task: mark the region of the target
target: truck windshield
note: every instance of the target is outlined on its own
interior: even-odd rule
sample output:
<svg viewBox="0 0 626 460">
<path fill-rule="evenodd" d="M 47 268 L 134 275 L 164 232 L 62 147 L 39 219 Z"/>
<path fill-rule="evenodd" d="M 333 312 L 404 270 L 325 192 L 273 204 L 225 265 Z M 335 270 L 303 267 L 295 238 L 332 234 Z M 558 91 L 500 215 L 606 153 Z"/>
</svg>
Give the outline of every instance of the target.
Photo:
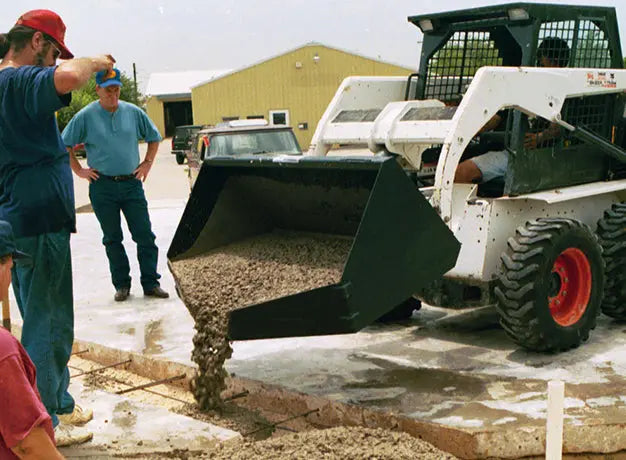
<svg viewBox="0 0 626 460">
<path fill-rule="evenodd" d="M 264 153 L 274 153 L 298 155 L 301 154 L 301 150 L 292 132 L 290 131 L 275 131 L 268 130 L 264 131 L 255 131 L 217 134 L 211 137 L 209 155 L 240 155 Z"/>
</svg>

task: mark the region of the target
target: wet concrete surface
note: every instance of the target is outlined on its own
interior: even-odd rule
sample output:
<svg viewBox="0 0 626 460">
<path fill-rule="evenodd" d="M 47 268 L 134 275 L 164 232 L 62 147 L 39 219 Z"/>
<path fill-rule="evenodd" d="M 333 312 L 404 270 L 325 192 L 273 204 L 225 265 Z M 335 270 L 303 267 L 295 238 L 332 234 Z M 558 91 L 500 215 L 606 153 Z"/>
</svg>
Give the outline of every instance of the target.
<svg viewBox="0 0 626 460">
<path fill-rule="evenodd" d="M 97 390 L 84 386 L 81 380 L 71 382 L 70 391 L 84 406 L 94 410 L 94 418 L 84 426 L 94 433 L 93 440 L 83 444 L 60 449 L 63 455 L 69 458 L 93 458 L 134 457 L 140 455 L 149 455 L 153 458 L 162 458 L 178 452 L 211 450 L 218 442 L 239 438 L 239 433 L 181 415 L 175 414 L 161 407 L 137 402 L 123 396 Z"/>
<path fill-rule="evenodd" d="M 227 362 L 227 369 L 239 376 L 279 385 L 298 391 L 393 412 L 454 427 L 475 428 L 545 424 L 547 380 L 558 379 L 566 382 L 566 424 L 626 423 L 626 325 L 601 316 L 590 341 L 577 349 L 558 355 L 536 354 L 516 347 L 500 329 L 494 309 L 454 312 L 426 307 L 402 324 L 376 325 L 352 335 L 236 342 L 232 359 Z M 166 266 L 166 253 L 184 207 L 184 199 L 149 199 L 153 226 L 160 252 L 159 266 L 163 286 L 173 296 L 168 300 L 146 299 L 141 294 L 135 246 L 125 228 L 125 240 L 134 282 L 129 301 L 115 303 L 99 226 L 93 214 L 84 212 L 78 216 L 78 233 L 72 239 L 77 338 L 124 350 L 143 353 L 191 365 L 193 322 L 186 309 L 175 294 L 173 280 Z M 180 186 L 183 169 L 166 156 L 158 161 L 171 162 L 171 172 Z M 13 319 L 19 322 L 16 306 L 13 301 Z"/>
</svg>

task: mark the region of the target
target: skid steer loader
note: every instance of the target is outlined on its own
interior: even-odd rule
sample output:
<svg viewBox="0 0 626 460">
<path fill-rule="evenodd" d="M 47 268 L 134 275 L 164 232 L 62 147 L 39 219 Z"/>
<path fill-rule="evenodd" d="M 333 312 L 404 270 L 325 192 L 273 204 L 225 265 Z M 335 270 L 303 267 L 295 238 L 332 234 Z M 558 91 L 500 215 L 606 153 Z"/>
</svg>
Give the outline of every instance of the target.
<svg viewBox="0 0 626 460">
<path fill-rule="evenodd" d="M 614 8 L 517 3 L 408 18 L 424 33 L 419 72 L 408 77 L 349 77 L 342 83 L 317 126 L 308 156 L 296 158 L 208 159 L 204 164 L 167 255 L 171 261 L 206 253 L 231 242 L 277 228 L 348 236 L 354 239 L 339 283 L 239 308 L 230 314 L 230 339 L 244 339 L 355 332 L 415 295 L 429 304 L 454 308 L 496 304 L 506 334 L 520 345 L 533 350 L 556 351 L 576 347 L 589 337 L 600 311 L 615 318 L 626 319 L 626 145 L 624 107 L 626 80 Z M 503 151 L 508 163 L 503 176 L 480 184 L 454 183 L 459 162 L 493 151 Z M 370 155 L 342 157 L 328 156 L 336 145 L 368 148 Z M 480 132 L 497 115 L 502 122 L 498 131 Z M 559 60 L 559 67 L 539 67 L 544 56 Z"/>
</svg>

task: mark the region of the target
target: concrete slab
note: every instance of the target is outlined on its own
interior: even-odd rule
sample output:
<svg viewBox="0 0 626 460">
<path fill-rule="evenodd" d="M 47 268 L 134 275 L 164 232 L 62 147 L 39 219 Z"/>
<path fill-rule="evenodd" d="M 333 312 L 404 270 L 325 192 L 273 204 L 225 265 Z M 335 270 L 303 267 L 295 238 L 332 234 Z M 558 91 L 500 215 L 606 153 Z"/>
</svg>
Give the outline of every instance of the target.
<svg viewBox="0 0 626 460">
<path fill-rule="evenodd" d="M 132 457 L 142 455 L 154 455 L 163 456 L 179 451 L 200 451 L 213 448 L 218 442 L 239 438 L 239 433 L 223 428 L 170 412 L 160 407 L 139 403 L 125 397 L 84 387 L 80 381 L 73 381 L 69 389 L 85 406 L 94 409 L 94 419 L 85 426 L 95 434 L 92 441 L 80 445 L 59 449 L 68 458 L 91 458 Z"/>
<path fill-rule="evenodd" d="M 578 349 L 556 355 L 536 354 L 517 348 L 498 326 L 493 309 L 456 312 L 433 308 L 425 308 L 403 324 L 373 326 L 353 335 L 240 342 L 235 343 L 233 357 L 227 363 L 228 370 L 239 376 L 342 402 L 467 430 L 537 429 L 545 423 L 545 391 L 548 380 L 560 379 L 566 382 L 566 426 L 606 427 L 612 439 L 602 441 L 612 452 L 626 447 L 626 325 L 602 316 L 589 342 Z M 163 199 L 162 190 L 155 191 L 156 199 L 150 199 L 151 216 L 160 251 L 159 270 L 163 276 L 161 285 L 173 295 L 169 300 L 144 299 L 137 281 L 133 286 L 131 299 L 123 303 L 115 303 L 99 227 L 94 215 L 87 213 L 78 215 L 79 233 L 72 238 L 76 306 L 76 338 L 91 342 L 189 365 L 192 346 L 193 322 L 182 303 L 175 297 L 173 280 L 167 269 L 165 255 L 182 212 L 183 198 L 186 194 L 183 168 L 164 153 L 157 162 L 177 180 L 171 187 L 166 173 L 158 181 L 162 188 L 176 189 L 174 198 Z M 125 243 L 130 258 L 133 280 L 140 279 L 134 244 L 125 229 Z M 13 301 L 13 319 L 19 323 L 19 315 Z M 572 436 L 571 451 L 576 451 L 576 436 Z"/>
</svg>

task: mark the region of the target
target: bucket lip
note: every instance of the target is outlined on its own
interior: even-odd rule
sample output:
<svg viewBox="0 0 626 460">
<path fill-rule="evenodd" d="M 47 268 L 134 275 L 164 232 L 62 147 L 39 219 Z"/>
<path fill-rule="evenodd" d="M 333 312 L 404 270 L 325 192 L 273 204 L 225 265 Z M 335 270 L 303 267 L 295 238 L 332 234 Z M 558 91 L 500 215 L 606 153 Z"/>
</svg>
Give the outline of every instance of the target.
<svg viewBox="0 0 626 460">
<path fill-rule="evenodd" d="M 389 155 L 371 156 L 327 157 L 299 156 L 294 155 L 287 159 L 275 157 L 263 157 L 247 155 L 242 155 L 235 157 L 212 157 L 204 160 L 204 163 L 210 166 L 231 166 L 257 168 L 260 167 L 317 168 L 324 169 L 342 168 L 357 169 L 379 169 L 385 163 L 389 161 L 395 161 L 394 157 Z"/>
</svg>

